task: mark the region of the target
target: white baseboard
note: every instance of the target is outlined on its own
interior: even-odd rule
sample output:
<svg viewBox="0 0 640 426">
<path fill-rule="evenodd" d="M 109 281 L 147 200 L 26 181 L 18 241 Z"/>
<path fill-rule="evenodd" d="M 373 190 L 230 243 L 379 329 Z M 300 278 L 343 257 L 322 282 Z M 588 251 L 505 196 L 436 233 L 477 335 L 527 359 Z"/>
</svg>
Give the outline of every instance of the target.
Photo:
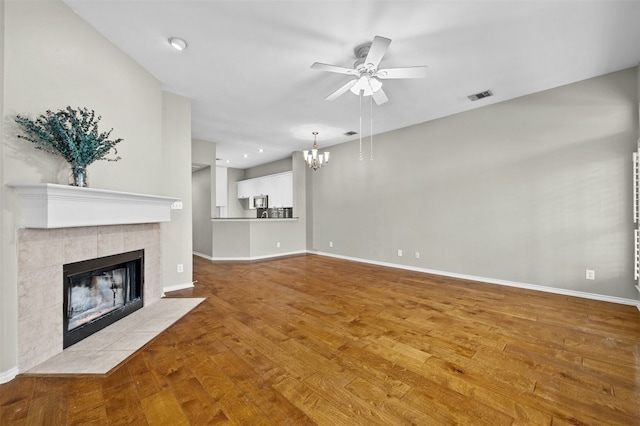
<svg viewBox="0 0 640 426">
<path fill-rule="evenodd" d="M 16 377 L 19 372 L 19 371 L 18 367 L 14 367 L 4 372 L 0 372 L 0 384 L 6 383 L 12 380 Z"/>
<path fill-rule="evenodd" d="M 213 257 L 197 252 L 194 251 L 193 254 L 194 255 L 210 260 L 214 260 Z"/>
<path fill-rule="evenodd" d="M 602 301 L 626 305 L 636 306 L 640 311 L 640 301 L 637 300 L 605 295 L 583 292 L 572 290 L 544 286 L 510 281 L 449 272 L 392 263 L 375 261 L 371 260 L 316 251 L 307 251 L 313 253 L 323 256 L 338 258 L 353 261 L 419 272 L 468 280 L 532 290 Z"/>
<path fill-rule="evenodd" d="M 175 291 L 181 290 L 194 287 L 194 282 L 189 282 L 191 283 L 178 284 L 170 286 L 164 287 L 163 286 L 163 290 L 162 297 L 166 296 L 165 295 L 165 293 Z"/>
<path fill-rule="evenodd" d="M 193 254 L 210 260 L 217 261 L 247 261 L 260 260 L 288 256 L 308 253 L 307 249 L 306 250 L 291 252 L 283 253 L 278 253 L 259 256 L 243 257 L 212 257 L 193 252 Z"/>
</svg>

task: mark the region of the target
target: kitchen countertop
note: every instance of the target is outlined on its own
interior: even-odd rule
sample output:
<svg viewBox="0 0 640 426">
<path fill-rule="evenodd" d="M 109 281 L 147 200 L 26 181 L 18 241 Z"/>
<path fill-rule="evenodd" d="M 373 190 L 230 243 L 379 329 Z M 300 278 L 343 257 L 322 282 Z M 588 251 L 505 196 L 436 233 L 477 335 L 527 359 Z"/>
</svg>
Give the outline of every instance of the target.
<svg viewBox="0 0 640 426">
<path fill-rule="evenodd" d="M 239 217 L 234 218 L 213 218 L 210 220 L 219 222 L 230 221 L 249 221 L 264 222 L 271 221 L 273 222 L 278 221 L 282 222 L 283 221 L 297 221 L 300 217 L 284 218 L 253 218 Z"/>
</svg>

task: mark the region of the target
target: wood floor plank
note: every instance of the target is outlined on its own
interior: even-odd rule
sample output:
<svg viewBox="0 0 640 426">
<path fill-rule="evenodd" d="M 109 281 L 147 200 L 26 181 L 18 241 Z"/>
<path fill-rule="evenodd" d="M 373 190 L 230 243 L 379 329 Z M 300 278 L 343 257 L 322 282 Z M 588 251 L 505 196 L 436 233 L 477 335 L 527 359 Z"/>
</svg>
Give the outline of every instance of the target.
<svg viewBox="0 0 640 426">
<path fill-rule="evenodd" d="M 431 416 L 433 420 L 428 423 L 449 424 L 498 425 L 510 425 L 514 421 L 511 417 L 497 410 L 478 402 L 440 387 L 436 387 L 427 391 L 415 388 L 412 389 L 403 397 L 403 401 L 413 407 L 419 407 L 423 411 Z M 439 390 L 443 391 L 441 393 L 437 392 Z"/>
<path fill-rule="evenodd" d="M 30 402 L 32 398 L 34 388 L 37 381 L 34 377 L 19 377 L 5 384 L 0 385 L 0 425 L 16 424 L 25 424 L 28 415 Z"/>
<path fill-rule="evenodd" d="M 148 425 L 141 402 L 133 382 L 125 382 L 117 386 L 110 386 L 103 390 L 103 395 L 105 402 L 105 408 L 108 424 L 115 424 Z"/>
<path fill-rule="evenodd" d="M 228 419 L 219 405 L 210 394 L 207 393 L 198 379 L 194 377 L 184 381 L 173 384 L 171 388 L 183 412 L 191 424 L 196 425 L 221 425 L 229 423 Z"/>
<path fill-rule="evenodd" d="M 286 376 L 281 380 L 275 382 L 273 386 L 286 398 L 301 411 L 305 413 L 312 421 L 321 426 L 346 425 L 370 425 L 369 419 L 365 419 L 350 411 L 343 408 L 341 404 L 335 402 L 322 397 L 315 392 L 303 383 L 290 376 Z"/>
<path fill-rule="evenodd" d="M 610 382 L 617 387 L 623 387 L 632 391 L 638 391 L 638 386 L 637 375 L 629 374 L 629 371 L 633 371 L 634 367 L 626 364 L 611 363 L 607 360 L 601 360 L 593 359 L 589 357 L 585 357 L 583 360 L 583 366 L 589 371 L 605 380 Z"/>
<path fill-rule="evenodd" d="M 436 415 L 431 407 L 428 412 L 395 396 L 390 395 L 373 383 L 361 378 L 357 378 L 345 388 L 362 400 L 374 407 L 378 411 L 387 413 L 392 422 L 410 424 L 435 424 Z M 446 421 L 453 420 L 452 416 L 447 416 Z M 446 420 L 441 418 L 437 420 Z M 405 392 L 402 396 L 407 395 Z"/>
<path fill-rule="evenodd" d="M 639 417 L 636 409 L 632 408 L 626 409 L 619 399 L 611 395 L 605 396 L 577 387 L 560 384 L 553 381 L 539 382 L 536 387 L 535 394 L 557 407 L 567 407 L 571 405 L 570 410 L 560 408 L 554 417 L 559 417 L 566 421 L 573 421 L 577 424 L 597 424 L 628 425 L 638 424 Z M 608 413 L 606 421 L 601 417 L 604 412 Z M 637 405 L 638 399 L 633 402 Z"/>
<path fill-rule="evenodd" d="M 141 404 L 148 423 L 152 426 L 156 425 L 160 426 L 163 425 L 182 426 L 190 424 L 187 418 L 182 411 L 180 405 L 173 394 L 170 389 L 166 388 L 161 391 L 141 399 Z"/>
<path fill-rule="evenodd" d="M 66 423 L 66 419 L 68 398 L 68 380 L 58 380 L 54 378 L 45 378 L 36 382 L 34 388 L 26 424 L 29 425 L 52 424 L 61 424 Z"/>
<path fill-rule="evenodd" d="M 314 255 L 303 255 L 253 262 L 214 262 L 194 257 L 195 287 L 171 293 L 170 297 L 204 297 L 203 302 L 108 375 L 91 377 L 20 377 L 0 386 L 0 425 L 45 424 L 67 425 L 78 424 L 307 425 L 485 424 L 542 425 L 640 425 L 640 313 L 636 307 L 432 275 Z"/>
<path fill-rule="evenodd" d="M 142 398 L 152 395 L 160 391 L 167 386 L 166 380 L 162 377 L 154 367 L 151 355 L 148 351 L 144 350 L 138 352 L 135 356 L 130 359 L 126 366 L 126 368 L 136 388 L 138 396 Z"/>
<path fill-rule="evenodd" d="M 518 368 L 523 369 L 528 367 L 530 372 L 535 375 L 536 380 L 546 380 L 551 379 L 559 381 L 586 389 L 607 395 L 612 394 L 612 384 L 610 380 L 586 368 L 580 363 L 570 362 L 566 362 L 562 359 L 557 358 L 553 350 L 544 355 L 531 350 L 527 351 L 523 348 L 510 344 L 505 349 L 502 353 L 484 351 L 480 350 L 476 356 L 477 359 L 484 359 L 488 362 L 505 359 L 514 364 L 519 364 Z M 572 357 L 570 354 L 565 357 Z"/>
<path fill-rule="evenodd" d="M 101 379 L 85 377 L 68 380 L 68 392 L 69 398 L 68 405 L 67 424 L 72 425 L 83 425 L 87 424 L 98 425 L 107 425 L 107 420 L 101 383 Z"/>
<path fill-rule="evenodd" d="M 269 423 L 268 419 L 264 414 L 221 369 L 212 359 L 195 367 L 200 372 L 199 379 L 203 387 L 216 401 L 221 406 L 224 413 L 227 418 L 235 424 L 268 425 Z"/>
<path fill-rule="evenodd" d="M 299 425 L 303 425 L 312 424 L 309 418 L 300 411 L 292 404 L 271 386 L 273 382 L 263 375 L 250 375 L 246 372 L 251 370 L 251 366 L 231 351 L 218 353 L 212 357 L 216 363 L 222 370 L 236 385 L 245 395 L 259 406 L 271 406 L 272 408 L 266 414 L 271 422 L 275 424 L 284 424 L 289 423 Z"/>
</svg>

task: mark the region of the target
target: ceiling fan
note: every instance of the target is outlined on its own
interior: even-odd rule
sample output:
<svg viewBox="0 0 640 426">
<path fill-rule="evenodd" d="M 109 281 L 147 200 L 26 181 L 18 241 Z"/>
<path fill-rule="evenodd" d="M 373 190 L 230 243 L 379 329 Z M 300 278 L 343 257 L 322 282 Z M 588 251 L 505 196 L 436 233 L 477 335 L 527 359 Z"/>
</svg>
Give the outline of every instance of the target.
<svg viewBox="0 0 640 426">
<path fill-rule="evenodd" d="M 379 64 L 387 50 L 391 40 L 385 37 L 375 36 L 372 43 L 368 43 L 358 46 L 354 49 L 357 59 L 352 68 L 347 68 L 315 62 L 310 68 L 314 69 L 348 75 L 355 77 L 325 98 L 327 100 L 334 100 L 349 90 L 356 95 L 371 96 L 378 106 L 386 102 L 388 98 L 382 88 L 381 80 L 390 79 L 425 78 L 427 66 L 420 66 L 397 68 L 378 69 Z"/>
</svg>

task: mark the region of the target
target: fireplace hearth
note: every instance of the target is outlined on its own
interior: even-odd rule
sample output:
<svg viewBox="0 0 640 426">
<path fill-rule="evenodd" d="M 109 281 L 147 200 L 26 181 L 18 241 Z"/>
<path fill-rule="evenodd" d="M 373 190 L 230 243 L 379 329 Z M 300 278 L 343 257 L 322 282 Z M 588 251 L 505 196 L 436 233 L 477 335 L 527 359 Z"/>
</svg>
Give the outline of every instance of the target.
<svg viewBox="0 0 640 426">
<path fill-rule="evenodd" d="M 119 254 L 67 264 L 63 265 L 63 349 L 70 346 L 141 308 L 143 304 L 144 260 L 144 249 Z"/>
</svg>

